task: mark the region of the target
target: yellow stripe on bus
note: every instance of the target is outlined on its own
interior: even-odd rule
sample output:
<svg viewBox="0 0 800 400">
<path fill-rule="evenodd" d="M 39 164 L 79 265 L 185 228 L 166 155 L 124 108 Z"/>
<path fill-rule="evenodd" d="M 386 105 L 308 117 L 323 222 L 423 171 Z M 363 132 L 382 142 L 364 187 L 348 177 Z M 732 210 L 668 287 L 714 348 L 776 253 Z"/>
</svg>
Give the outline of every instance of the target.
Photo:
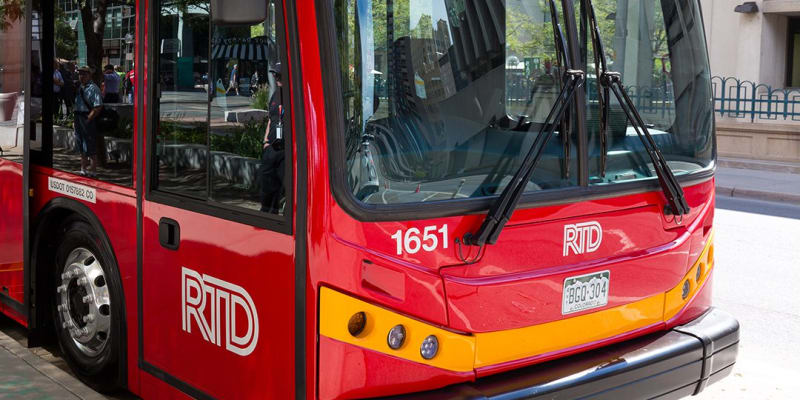
<svg viewBox="0 0 800 400">
<path fill-rule="evenodd" d="M 332 339 L 400 358 L 452 371 L 463 372 L 561 350 L 606 339 L 671 319 L 680 312 L 697 293 L 713 267 L 713 236 L 711 236 L 699 258 L 681 281 L 671 290 L 635 302 L 589 314 L 522 328 L 469 335 L 455 333 L 368 303 L 328 288 L 322 288 L 320 294 L 320 334 Z M 387 345 L 388 330 L 401 323 L 406 329 L 406 341 L 400 349 L 393 350 Z M 429 335 L 435 335 L 439 342 L 439 352 L 432 360 L 425 360 L 420 354 L 420 344 Z M 351 316 L 359 312 L 364 312 L 368 318 L 364 331 L 354 337 L 347 329 Z M 683 298 L 683 286 L 689 281 L 689 294 Z M 697 268 L 702 270 L 697 280 Z"/>
<path fill-rule="evenodd" d="M 660 322 L 663 313 L 664 295 L 660 294 L 636 302 L 589 314 L 522 328 L 493 332 L 476 334 L 477 340 L 475 363 L 475 369 L 573 347 L 605 339 Z"/>
<path fill-rule="evenodd" d="M 339 292 L 323 287 L 320 293 L 320 334 L 336 340 L 408 360 L 452 371 L 465 372 L 472 371 L 475 340 L 473 336 L 457 334 L 390 311 L 348 296 Z M 432 360 L 425 360 L 420 353 L 420 347 L 423 341 L 429 335 L 435 335 L 439 343 L 439 352 Z M 391 350 L 387 341 L 389 331 L 398 324 L 402 324 L 406 332 L 405 343 L 397 350 Z M 364 331 L 355 338 L 348 331 L 348 322 L 353 314 L 365 312 L 367 322 Z"/>
</svg>

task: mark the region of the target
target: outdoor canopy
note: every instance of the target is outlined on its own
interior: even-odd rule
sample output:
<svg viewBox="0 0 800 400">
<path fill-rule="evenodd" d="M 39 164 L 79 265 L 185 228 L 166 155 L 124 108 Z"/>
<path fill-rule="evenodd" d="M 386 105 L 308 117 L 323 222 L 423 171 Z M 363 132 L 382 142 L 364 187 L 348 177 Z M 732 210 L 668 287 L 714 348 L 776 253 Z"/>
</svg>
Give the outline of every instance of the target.
<svg viewBox="0 0 800 400">
<path fill-rule="evenodd" d="M 232 59 L 258 61 L 268 61 L 271 54 L 275 54 L 275 44 L 269 38 L 263 37 L 255 38 L 216 38 L 212 40 L 212 48 L 211 59 Z"/>
</svg>

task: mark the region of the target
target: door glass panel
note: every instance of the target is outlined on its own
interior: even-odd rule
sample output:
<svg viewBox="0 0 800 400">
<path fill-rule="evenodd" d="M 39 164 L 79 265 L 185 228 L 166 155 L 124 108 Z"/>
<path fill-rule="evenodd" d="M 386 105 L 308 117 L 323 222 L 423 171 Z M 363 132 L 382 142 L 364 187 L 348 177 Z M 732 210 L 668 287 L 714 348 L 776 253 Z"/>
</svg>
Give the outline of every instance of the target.
<svg viewBox="0 0 800 400">
<path fill-rule="evenodd" d="M 2 48 L 0 52 L 0 157 L 17 162 L 22 162 L 23 137 L 24 133 L 24 84 L 25 52 L 26 31 L 24 9 L 24 3 L 20 1 L 11 1 L 3 5 L 4 9 L 0 14 L 0 44 Z"/>
<path fill-rule="evenodd" d="M 220 205 L 236 207 L 283 216 L 286 203 L 287 174 L 285 148 L 289 148 L 288 92 L 283 89 L 286 81 L 282 65 L 285 56 L 282 52 L 277 2 L 273 0 L 269 2 L 267 20 L 251 25 L 217 25 L 209 22 L 209 2 L 194 2 L 189 5 L 178 6 L 171 2 L 162 3 L 159 24 L 159 45 L 158 76 L 161 94 L 159 101 L 159 123 L 156 138 L 158 172 L 156 186 L 158 190 L 193 197 Z"/>
<path fill-rule="evenodd" d="M 277 214 L 282 212 L 285 202 L 285 137 L 287 127 L 283 125 L 287 95 L 283 90 L 280 57 L 275 41 L 274 4 L 269 8 L 271 17 L 267 21 L 251 26 L 213 26 L 210 66 L 212 81 L 214 85 L 210 110 L 211 180 L 211 197 L 214 201 Z"/>
<path fill-rule="evenodd" d="M 160 89 L 159 106 L 159 124 L 156 137 L 158 177 L 157 183 L 158 189 L 205 199 L 208 193 L 207 189 L 209 80 L 208 75 L 209 33 L 209 2 L 199 1 L 187 7 L 179 7 L 177 2 L 162 2 L 159 16 L 158 33 L 158 85 Z"/>
</svg>

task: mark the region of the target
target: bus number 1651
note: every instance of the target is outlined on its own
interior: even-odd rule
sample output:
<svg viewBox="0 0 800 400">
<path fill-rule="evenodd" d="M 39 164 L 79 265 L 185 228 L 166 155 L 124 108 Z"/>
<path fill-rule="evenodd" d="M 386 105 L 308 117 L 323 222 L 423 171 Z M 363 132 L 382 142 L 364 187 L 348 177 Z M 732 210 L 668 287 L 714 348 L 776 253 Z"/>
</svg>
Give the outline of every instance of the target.
<svg viewBox="0 0 800 400">
<path fill-rule="evenodd" d="M 402 230 L 398 230 L 390 237 L 396 241 L 396 254 L 401 256 L 404 252 L 410 254 L 416 254 L 421 249 L 430 252 L 436 250 L 439 245 L 441 236 L 442 249 L 448 249 L 448 228 L 446 224 L 440 228 L 434 225 L 425 227 L 421 232 L 419 228 L 409 228 L 404 234 Z"/>
</svg>

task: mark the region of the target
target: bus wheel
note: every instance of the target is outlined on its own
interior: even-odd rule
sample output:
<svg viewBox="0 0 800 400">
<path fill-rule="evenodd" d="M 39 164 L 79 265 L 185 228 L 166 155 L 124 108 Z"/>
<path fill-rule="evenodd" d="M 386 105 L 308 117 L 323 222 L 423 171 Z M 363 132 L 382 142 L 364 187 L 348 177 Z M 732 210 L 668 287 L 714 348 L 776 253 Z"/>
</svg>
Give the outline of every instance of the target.
<svg viewBox="0 0 800 400">
<path fill-rule="evenodd" d="M 54 320 L 59 344 L 68 364 L 83 381 L 98 390 L 105 392 L 115 390 L 118 386 L 120 352 L 124 348 L 121 343 L 122 312 L 121 307 L 121 289 L 106 256 L 100 248 L 100 239 L 86 221 L 75 219 L 64 224 L 63 239 L 56 252 L 54 284 Z"/>
</svg>

